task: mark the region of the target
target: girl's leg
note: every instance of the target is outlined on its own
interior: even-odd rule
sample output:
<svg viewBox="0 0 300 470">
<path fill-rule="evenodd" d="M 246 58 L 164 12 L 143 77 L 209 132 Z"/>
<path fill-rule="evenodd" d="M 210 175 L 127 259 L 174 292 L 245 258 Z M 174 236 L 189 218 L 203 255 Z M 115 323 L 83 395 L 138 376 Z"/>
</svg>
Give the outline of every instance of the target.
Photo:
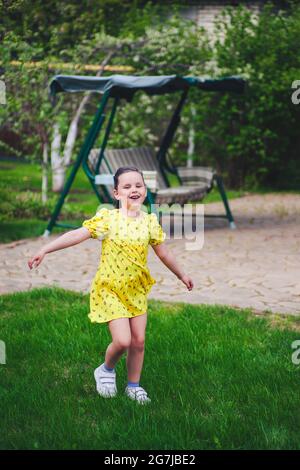
<svg viewBox="0 0 300 470">
<path fill-rule="evenodd" d="M 143 364 L 144 356 L 145 334 L 146 327 L 147 321 L 147 313 L 129 319 L 131 332 L 131 343 L 128 349 L 127 360 L 128 381 L 133 382 L 139 382 L 141 374 Z"/>
<path fill-rule="evenodd" d="M 123 354 L 129 347 L 131 343 L 131 334 L 129 322 L 129 318 L 120 318 L 115 320 L 108 321 L 108 326 L 112 336 L 112 343 L 108 347 L 106 351 L 105 359 L 105 363 L 108 368 L 113 368 Z"/>
</svg>

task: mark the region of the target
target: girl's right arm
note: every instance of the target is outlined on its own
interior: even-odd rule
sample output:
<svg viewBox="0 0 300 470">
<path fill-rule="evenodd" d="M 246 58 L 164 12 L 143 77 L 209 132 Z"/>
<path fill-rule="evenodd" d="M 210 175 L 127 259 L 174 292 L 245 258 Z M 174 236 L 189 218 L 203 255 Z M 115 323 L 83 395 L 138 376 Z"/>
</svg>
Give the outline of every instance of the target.
<svg viewBox="0 0 300 470">
<path fill-rule="evenodd" d="M 69 247 L 77 244 L 90 238 L 91 236 L 89 230 L 82 226 L 81 228 L 70 231 L 57 238 L 57 239 L 41 248 L 33 257 L 32 256 L 28 262 L 29 268 L 37 267 L 42 261 L 45 255 L 49 253 Z"/>
</svg>

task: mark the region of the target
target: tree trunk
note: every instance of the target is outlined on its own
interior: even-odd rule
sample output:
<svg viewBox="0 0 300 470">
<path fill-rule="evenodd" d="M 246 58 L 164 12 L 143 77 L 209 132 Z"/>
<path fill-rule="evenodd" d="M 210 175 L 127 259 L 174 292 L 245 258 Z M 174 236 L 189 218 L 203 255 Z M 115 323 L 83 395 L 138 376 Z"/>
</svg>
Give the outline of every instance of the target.
<svg viewBox="0 0 300 470">
<path fill-rule="evenodd" d="M 74 145 L 76 140 L 78 128 L 78 124 L 83 107 L 82 108 L 82 103 L 86 97 L 81 101 L 81 102 L 69 127 L 67 137 L 64 148 L 63 158 L 63 162 L 65 166 L 67 166 L 71 163 L 71 159 Z"/>
<path fill-rule="evenodd" d="M 187 162 L 187 168 L 192 168 L 193 166 L 193 161 L 195 150 L 195 134 L 194 121 L 196 113 L 195 107 L 191 104 L 191 111 L 192 117 L 189 132 L 188 142 L 188 146 L 187 157 L 188 155 Z"/>
<path fill-rule="evenodd" d="M 51 145 L 51 157 L 52 179 L 52 191 L 57 193 L 62 191 L 64 185 L 65 175 L 65 167 L 63 159 L 60 154 L 61 142 L 61 135 L 58 123 L 54 123 L 53 130 L 53 137 Z"/>
<path fill-rule="evenodd" d="M 42 202 L 44 205 L 47 201 L 48 180 L 48 172 L 47 174 L 48 166 L 48 146 L 47 142 L 43 142 L 43 155 L 42 174 Z"/>
<path fill-rule="evenodd" d="M 71 161 L 72 154 L 76 139 L 78 130 L 78 125 L 81 115 L 85 108 L 92 94 L 88 92 L 81 101 L 77 109 L 70 125 L 67 137 L 64 148 L 64 153 L 63 158 L 65 166 L 70 165 Z M 109 53 L 100 65 L 99 70 L 96 74 L 96 77 L 100 77 L 104 70 L 104 68 L 111 59 L 116 53 L 119 48 L 109 52 Z"/>
<path fill-rule="evenodd" d="M 78 130 L 78 124 L 82 113 L 87 103 L 90 98 L 90 93 L 82 99 L 77 109 L 75 114 L 69 127 L 67 138 L 65 143 L 63 157 L 63 161 L 65 166 L 70 165 L 71 161 L 72 154 L 76 139 Z"/>
</svg>

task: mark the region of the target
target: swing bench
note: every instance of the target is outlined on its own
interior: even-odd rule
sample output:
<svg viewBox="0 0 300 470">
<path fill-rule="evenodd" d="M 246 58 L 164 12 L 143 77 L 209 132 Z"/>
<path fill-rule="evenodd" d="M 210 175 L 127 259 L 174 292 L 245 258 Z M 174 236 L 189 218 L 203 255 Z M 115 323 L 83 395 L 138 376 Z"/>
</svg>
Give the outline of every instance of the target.
<svg viewBox="0 0 300 470">
<path fill-rule="evenodd" d="M 51 96 L 54 104 L 57 92 L 73 92 L 88 91 L 97 92 L 103 95 L 92 125 L 77 158 L 43 236 L 49 236 L 54 226 L 78 228 L 70 225 L 57 222 L 64 200 L 69 192 L 77 172 L 81 165 L 93 188 L 100 203 L 113 203 L 113 175 L 120 166 L 135 166 L 142 171 L 147 189 L 147 198 L 150 208 L 157 204 L 170 204 L 177 203 L 181 205 L 191 202 L 201 201 L 216 183 L 224 204 L 226 215 L 206 215 L 206 217 L 222 217 L 227 219 L 231 228 L 235 228 L 234 220 L 229 207 L 221 176 L 211 167 L 175 167 L 167 157 L 169 148 L 180 121 L 180 114 L 191 86 L 195 86 L 201 90 L 207 91 L 230 92 L 242 93 L 246 82 L 240 77 L 236 76 L 214 79 L 195 77 L 183 77 L 175 75 L 167 76 L 141 76 L 115 75 L 107 77 L 66 76 L 58 75 L 51 80 L 50 87 Z M 162 140 L 157 155 L 150 147 L 143 147 L 123 149 L 112 149 L 106 148 L 117 107 L 123 98 L 130 102 L 136 92 L 141 90 L 150 95 L 157 95 L 182 91 L 181 97 Z M 110 97 L 114 100 L 104 135 L 101 148 L 93 148 L 95 142 L 106 119 L 105 108 Z M 180 186 L 171 187 L 168 177 L 168 173 L 175 174 Z"/>
<path fill-rule="evenodd" d="M 215 182 L 227 203 L 225 191 L 223 191 L 222 180 L 216 173 L 214 169 L 209 167 L 195 167 L 191 168 L 181 167 L 173 167 L 172 171 L 178 178 L 182 185 L 171 188 L 165 180 L 164 174 L 161 170 L 153 150 L 149 147 L 136 147 L 138 148 L 116 149 L 110 149 L 106 150 L 105 155 L 100 164 L 100 170 L 98 175 L 95 174 L 95 184 L 99 186 L 99 191 L 104 202 L 111 202 L 113 199 L 113 179 L 109 180 L 109 176 L 115 173 L 120 166 L 134 166 L 140 169 L 143 173 L 144 179 L 153 200 L 155 204 L 171 204 L 175 203 L 183 205 L 189 202 L 201 201 L 211 190 Z M 88 158 L 88 164 L 91 172 L 96 172 L 100 149 L 92 149 Z M 228 205 L 228 211 L 227 215 L 230 223 L 234 224 L 230 210 Z M 101 187 L 104 183 L 109 194 L 109 199 Z M 219 217 L 227 217 L 223 215 Z M 171 170 L 170 166 L 167 167 Z"/>
</svg>

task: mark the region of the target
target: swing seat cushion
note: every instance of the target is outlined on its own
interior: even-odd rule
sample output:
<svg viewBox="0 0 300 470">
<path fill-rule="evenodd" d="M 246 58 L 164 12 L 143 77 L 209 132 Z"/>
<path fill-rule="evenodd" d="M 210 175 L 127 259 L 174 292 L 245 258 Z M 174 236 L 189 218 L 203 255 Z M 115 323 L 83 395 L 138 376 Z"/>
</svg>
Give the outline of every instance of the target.
<svg viewBox="0 0 300 470">
<path fill-rule="evenodd" d="M 176 167 L 180 178 L 183 185 L 188 186 L 192 186 L 203 185 L 203 187 L 211 185 L 215 175 L 216 171 L 211 167 L 196 166 L 191 168 L 185 167 Z"/>
</svg>

